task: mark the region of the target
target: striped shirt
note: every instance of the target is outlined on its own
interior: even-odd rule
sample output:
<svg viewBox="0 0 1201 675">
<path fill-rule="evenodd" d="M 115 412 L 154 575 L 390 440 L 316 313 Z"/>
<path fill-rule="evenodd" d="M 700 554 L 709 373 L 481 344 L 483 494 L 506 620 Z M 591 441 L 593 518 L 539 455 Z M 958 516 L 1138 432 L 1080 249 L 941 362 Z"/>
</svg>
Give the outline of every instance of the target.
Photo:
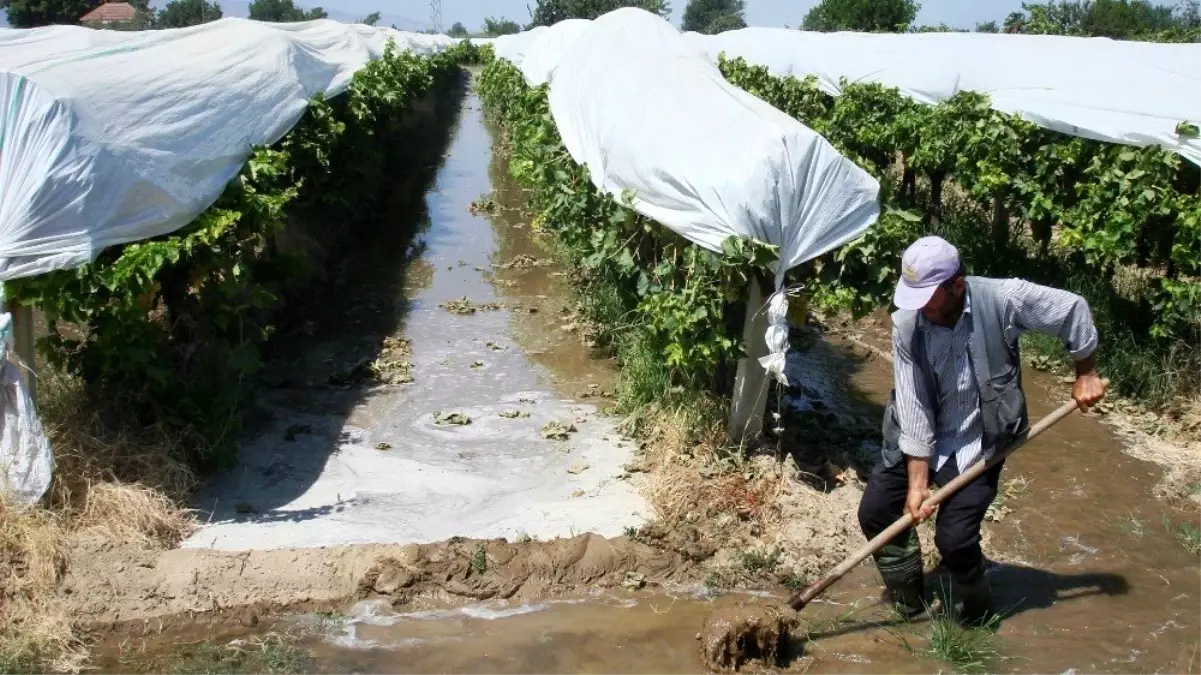
<svg viewBox="0 0 1201 675">
<path fill-rule="evenodd" d="M 960 473 L 981 457 L 983 430 L 979 398 L 968 355 L 969 332 L 966 321 L 961 320 L 949 328 L 932 323 L 919 311 L 917 329 L 924 332 L 926 364 L 916 364 L 907 341 L 898 339 L 895 327 L 893 333 L 894 373 L 898 416 L 901 430 L 899 445 L 904 454 L 916 457 L 930 457 L 936 471 L 940 470 L 947 459 L 954 455 Z M 1097 348 L 1098 336 L 1087 302 L 1076 294 L 1015 279 L 1003 281 L 1002 293 L 1005 303 L 1005 338 L 1013 345 L 1020 333 L 1030 330 L 1058 337 L 1077 361 L 1087 358 Z M 926 376 L 920 366 L 928 367 L 937 386 L 937 414 L 931 409 Z M 964 312 L 971 312 L 970 300 L 965 298 Z"/>
</svg>

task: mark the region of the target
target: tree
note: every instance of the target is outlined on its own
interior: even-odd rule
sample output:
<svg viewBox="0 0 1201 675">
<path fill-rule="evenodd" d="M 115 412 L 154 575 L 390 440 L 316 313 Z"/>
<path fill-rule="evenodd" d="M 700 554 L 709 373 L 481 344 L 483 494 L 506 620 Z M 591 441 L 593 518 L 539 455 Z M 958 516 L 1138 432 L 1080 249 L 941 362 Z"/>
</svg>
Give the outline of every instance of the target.
<svg viewBox="0 0 1201 675">
<path fill-rule="evenodd" d="M 447 32 L 446 34 L 451 37 L 460 38 L 466 38 L 470 34 L 461 22 L 455 22 Z"/>
<path fill-rule="evenodd" d="M 835 31 L 846 30 L 864 32 L 893 32 L 904 31 L 913 21 L 920 6 L 915 0 L 823 0 L 805 15 L 802 25 L 803 29 L 817 31 Z"/>
<path fill-rule="evenodd" d="M 996 21 L 987 21 L 989 22 L 977 23 L 975 30 L 975 32 L 984 33 L 998 33 L 1000 30 Z"/>
<path fill-rule="evenodd" d="M 159 10 L 155 23 L 156 28 L 179 28 L 202 24 L 222 18 L 223 13 L 219 3 L 205 0 L 172 0 L 164 8 Z"/>
<path fill-rule="evenodd" d="M 538 26 L 551 25 L 567 19 L 594 19 L 602 15 L 622 7 L 636 7 L 666 18 L 670 15 L 670 4 L 665 0 L 537 0 L 536 6 L 531 12 L 531 21 L 527 29 Z"/>
<path fill-rule="evenodd" d="M 1011 12 L 1006 18 L 1003 25 L 1003 31 L 1006 33 L 1019 33 L 1023 32 L 1024 24 L 1026 18 L 1024 12 Z"/>
<path fill-rule="evenodd" d="M 736 30 L 748 27 L 745 21 L 741 16 L 734 14 L 720 14 L 704 29 L 703 33 L 716 35 L 731 30 Z"/>
<path fill-rule="evenodd" d="M 381 18 L 381 15 L 379 11 L 374 11 L 359 20 L 356 23 L 362 24 L 370 26 L 375 26 Z"/>
<path fill-rule="evenodd" d="M 692 31 L 710 34 L 715 34 L 725 31 L 746 27 L 745 16 L 745 0 L 690 0 L 683 15 L 682 27 L 683 31 Z"/>
<path fill-rule="evenodd" d="M 1145 0 L 1056 0 L 1045 3 L 1023 3 L 1023 12 L 1010 13 L 1005 22 L 1004 32 L 1043 35 L 1058 35 L 1096 37 L 1107 37 L 1115 39 L 1163 39 L 1173 33 L 1179 33 L 1179 39 L 1189 39 L 1185 32 L 1197 25 L 1197 0 L 1185 0 L 1176 8 L 1166 5 L 1155 5 Z"/>
<path fill-rule="evenodd" d="M 249 5 L 249 18 L 253 20 L 272 22 L 296 22 L 327 18 L 327 13 L 320 7 L 316 7 L 310 10 L 306 10 L 295 6 L 292 0 L 252 0 Z"/>
<path fill-rule="evenodd" d="M 14 28 L 29 28 L 54 24 L 78 24 L 80 17 L 101 4 L 101 0 L 0 0 L 0 8 L 6 9 L 9 25 Z"/>
<path fill-rule="evenodd" d="M 485 35 L 492 37 L 517 33 L 521 31 L 520 25 L 513 21 L 504 18 L 496 19 L 489 17 L 485 19 L 483 31 Z"/>
</svg>

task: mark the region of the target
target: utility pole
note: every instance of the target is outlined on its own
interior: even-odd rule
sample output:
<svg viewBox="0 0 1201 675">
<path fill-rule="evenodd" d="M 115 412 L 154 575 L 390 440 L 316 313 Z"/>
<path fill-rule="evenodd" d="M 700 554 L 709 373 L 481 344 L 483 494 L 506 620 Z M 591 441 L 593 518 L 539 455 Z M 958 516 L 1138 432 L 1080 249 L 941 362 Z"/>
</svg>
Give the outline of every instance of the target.
<svg viewBox="0 0 1201 675">
<path fill-rule="evenodd" d="M 434 31 L 437 35 L 443 33 L 442 20 L 442 0 L 430 0 L 430 6 L 431 14 L 430 18 L 433 25 Z"/>
</svg>

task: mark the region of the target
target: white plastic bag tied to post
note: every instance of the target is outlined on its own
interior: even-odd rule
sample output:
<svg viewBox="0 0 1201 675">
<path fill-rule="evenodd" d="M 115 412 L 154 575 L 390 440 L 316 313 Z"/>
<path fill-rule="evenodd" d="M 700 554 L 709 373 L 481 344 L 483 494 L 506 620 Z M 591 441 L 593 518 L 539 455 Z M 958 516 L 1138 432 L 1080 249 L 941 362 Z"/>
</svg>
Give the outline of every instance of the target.
<svg viewBox="0 0 1201 675">
<path fill-rule="evenodd" d="M 788 307 L 787 293 L 785 289 L 779 289 L 771 297 L 766 306 L 768 326 L 765 333 L 765 339 L 769 354 L 759 359 L 760 366 L 779 383 L 784 386 L 788 386 L 788 382 L 785 372 L 786 356 L 789 346 L 788 338 L 789 330 L 787 319 Z"/>
<path fill-rule="evenodd" d="M 38 502 L 49 487 L 54 466 L 52 451 L 27 386 L 21 375 L 21 367 L 13 361 L 12 315 L 6 311 L 3 291 L 0 290 L 0 379 L 0 404 L 3 416 L 0 431 L 0 477 L 5 499 L 15 505 L 28 506 Z"/>
</svg>

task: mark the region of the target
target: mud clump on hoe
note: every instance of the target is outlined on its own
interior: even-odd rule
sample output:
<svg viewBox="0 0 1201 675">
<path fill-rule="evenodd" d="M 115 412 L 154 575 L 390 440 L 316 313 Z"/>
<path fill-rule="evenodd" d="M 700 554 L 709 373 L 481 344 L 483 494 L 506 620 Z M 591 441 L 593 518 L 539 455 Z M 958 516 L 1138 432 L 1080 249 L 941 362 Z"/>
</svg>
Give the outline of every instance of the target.
<svg viewBox="0 0 1201 675">
<path fill-rule="evenodd" d="M 740 604 L 714 611 L 706 619 L 702 631 L 698 636 L 702 660 L 709 670 L 727 672 L 738 671 L 747 666 L 770 668 L 783 665 L 792 655 L 794 639 L 799 639 L 799 623 L 795 613 L 786 608 L 763 605 L 759 606 Z"/>
</svg>

